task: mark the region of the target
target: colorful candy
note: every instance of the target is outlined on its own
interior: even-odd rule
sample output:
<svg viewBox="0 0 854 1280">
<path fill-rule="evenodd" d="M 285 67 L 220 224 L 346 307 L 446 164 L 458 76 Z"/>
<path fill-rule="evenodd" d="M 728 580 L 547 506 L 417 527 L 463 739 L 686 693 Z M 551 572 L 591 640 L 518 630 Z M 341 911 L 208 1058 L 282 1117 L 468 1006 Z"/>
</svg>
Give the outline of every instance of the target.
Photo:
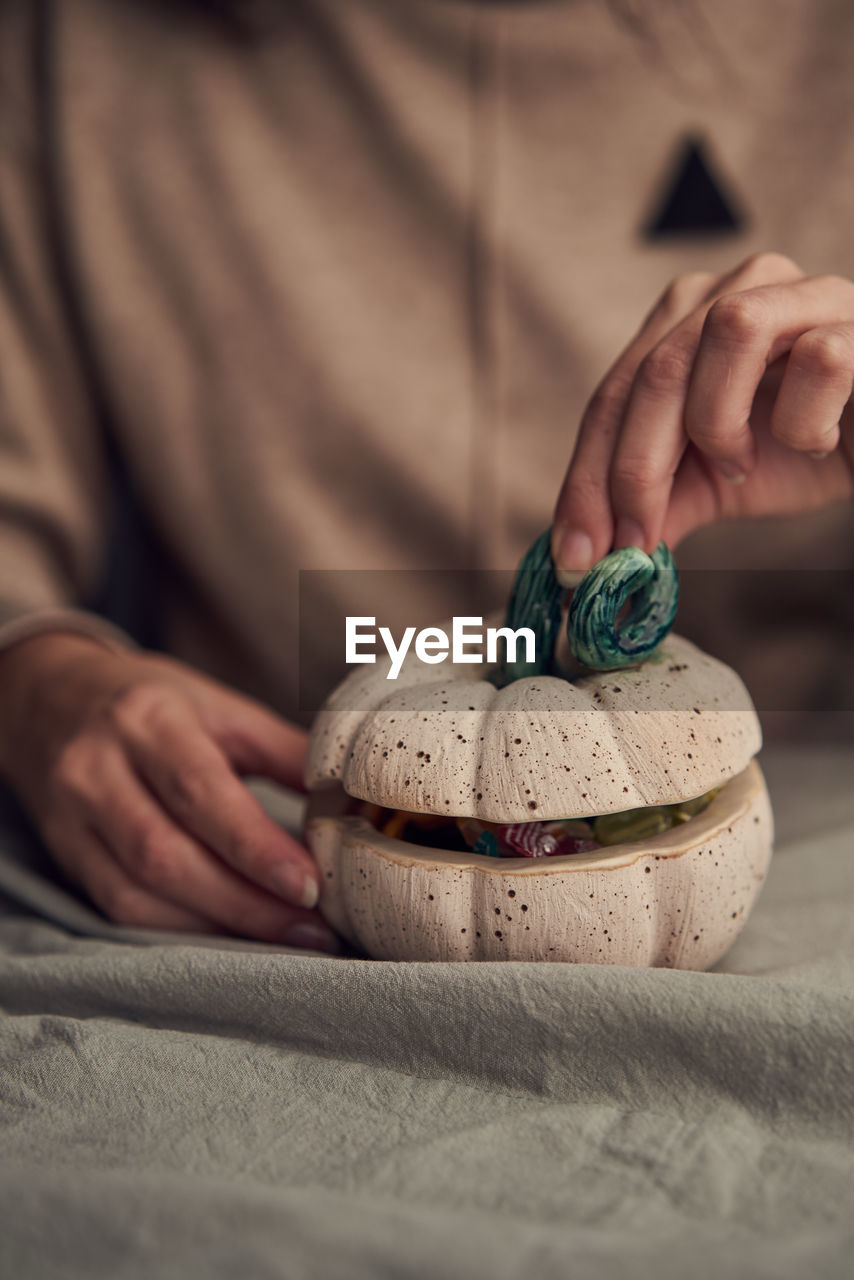
<svg viewBox="0 0 854 1280">
<path fill-rule="evenodd" d="M 716 788 L 694 799 L 663 806 L 652 806 L 602 815 L 589 819 L 565 819 L 502 824 L 471 817 L 452 819 L 446 816 L 385 809 L 367 802 L 355 802 L 353 811 L 368 821 L 385 836 L 427 846 L 493 857 L 547 857 L 582 853 L 622 843 L 649 839 L 675 826 L 686 822 L 707 807 L 720 788 Z"/>
<path fill-rule="evenodd" d="M 488 856 L 535 857 L 563 855 L 588 851 L 598 847 L 592 835 L 590 824 L 581 820 L 568 820 L 503 824 L 490 823 L 474 818 L 456 820 L 466 842 L 473 852 Z"/>
</svg>

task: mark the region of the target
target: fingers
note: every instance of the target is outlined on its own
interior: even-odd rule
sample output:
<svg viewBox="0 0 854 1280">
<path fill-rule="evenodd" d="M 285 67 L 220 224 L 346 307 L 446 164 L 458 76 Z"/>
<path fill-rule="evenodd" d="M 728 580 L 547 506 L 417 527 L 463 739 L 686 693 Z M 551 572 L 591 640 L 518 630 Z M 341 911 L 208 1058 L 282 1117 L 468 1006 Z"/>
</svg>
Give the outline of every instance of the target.
<svg viewBox="0 0 854 1280">
<path fill-rule="evenodd" d="M 840 420 L 854 388 L 854 323 L 818 327 L 798 338 L 792 347 L 771 416 L 771 431 L 775 439 L 793 449 L 821 458 L 836 448 L 840 437 Z"/>
<path fill-rule="evenodd" d="M 752 402 L 767 367 L 796 335 L 797 329 L 843 304 L 821 287 L 812 287 L 795 265 L 776 255 L 762 255 L 720 280 L 700 305 L 657 344 L 645 359 L 634 382 L 612 458 L 608 484 L 615 521 L 614 547 L 636 545 L 651 553 L 661 538 L 675 474 L 689 442 L 716 466 L 725 479 L 737 483 L 753 469 L 756 451 L 749 423 Z"/>
<path fill-rule="evenodd" d="M 305 791 L 303 780 L 308 733 L 300 727 L 286 722 L 259 704 L 226 690 L 217 690 L 218 696 L 210 699 L 200 709 L 202 722 L 222 749 L 238 774 L 262 776 L 298 791 Z"/>
<path fill-rule="evenodd" d="M 39 654 L 29 713 L 30 751 L 20 792 L 58 862 L 113 919 L 140 925 L 230 932 L 288 945 L 340 950 L 337 940 L 314 907 L 319 897 L 318 872 L 309 852 L 271 820 L 234 770 L 267 773 L 289 784 L 300 780 L 306 736 L 257 704 L 162 655 L 106 655 L 85 645 L 70 663 L 63 655 Z"/>
<path fill-rule="evenodd" d="M 176 824 L 215 853 L 235 871 L 295 905 L 308 909 L 316 905 L 320 895 L 316 867 L 308 852 L 273 821 L 232 770 L 222 750 L 203 731 L 188 704 L 157 687 L 139 686 L 118 703 L 115 711 L 131 762 Z"/>
<path fill-rule="evenodd" d="M 169 684 L 176 686 L 184 697 L 188 694 L 201 724 L 221 747 L 237 772 L 244 776 L 252 774 L 269 778 L 297 791 L 304 791 L 304 768 L 309 734 L 301 727 L 285 721 L 262 704 L 232 689 L 211 677 L 191 669 L 166 655 L 146 655 L 146 664 Z"/>
<path fill-rule="evenodd" d="M 671 546 L 676 545 L 689 533 L 716 520 L 740 516 L 788 515 L 813 510 L 850 496 L 854 485 L 854 459 L 846 456 L 846 435 L 852 423 L 851 401 L 840 410 L 839 403 L 847 393 L 841 388 L 835 404 L 831 396 L 822 408 L 823 391 L 813 400 L 800 386 L 800 370 L 786 366 L 776 386 L 761 388 L 756 398 L 752 420 L 758 451 L 758 462 L 743 486 L 730 485 L 691 443 L 686 450 L 674 480 L 661 537 Z M 841 343 L 836 358 L 841 362 L 847 341 L 854 342 L 854 336 L 846 326 L 846 343 Z M 827 453 L 813 446 L 839 439 L 839 446 Z M 791 401 L 785 391 L 786 379 L 793 379 L 795 386 Z M 815 373 L 811 363 L 805 385 L 810 386 Z M 832 424 L 829 431 L 822 432 L 822 422 Z M 841 432 L 836 425 L 836 419 L 841 418 Z M 850 392 L 851 374 L 845 384 Z M 807 413 L 800 412 L 807 400 Z M 841 336 L 833 329 L 835 340 Z"/>
<path fill-rule="evenodd" d="M 45 825 L 44 835 L 50 845 L 52 855 L 70 880 L 85 891 L 95 904 L 110 920 L 126 926 L 185 932 L 217 933 L 217 926 L 199 913 L 164 900 L 133 881 L 115 860 L 96 832 L 64 822 L 55 829 L 51 823 Z"/>
<path fill-rule="evenodd" d="M 553 520 L 551 550 L 558 572 L 564 574 L 586 569 L 606 554 L 612 545 L 614 528 L 608 490 L 603 478 L 607 476 L 614 447 L 620 427 L 624 405 L 631 377 L 629 371 L 621 372 L 615 369 L 598 388 L 584 413 L 575 452 L 560 493 Z M 563 585 L 572 585 L 567 578 Z"/>
<path fill-rule="evenodd" d="M 309 923 L 313 918 L 238 874 L 179 827 L 171 819 L 142 784 L 119 749 L 105 749 L 99 758 L 97 803 L 93 807 L 92 825 L 130 879 L 150 892 L 180 908 L 190 908 L 234 934 L 274 942 L 288 941 L 291 925 Z M 328 933 L 321 921 L 317 920 L 318 927 Z"/>
<path fill-rule="evenodd" d="M 638 545 L 651 552 L 660 538 L 674 476 L 689 441 L 730 479 L 739 479 L 753 464 L 753 442 L 749 428 L 750 402 L 766 368 L 810 326 L 837 322 L 854 311 L 854 286 L 830 276 L 808 280 L 795 264 L 777 254 L 760 254 L 721 278 L 695 277 L 683 291 L 681 316 L 665 294 L 634 341 L 605 378 L 588 408 L 556 510 L 553 548 L 558 570 L 584 570 L 612 546 Z"/>
<path fill-rule="evenodd" d="M 716 278 L 710 273 L 695 273 L 678 278 L 667 288 L 646 318 L 639 332 L 599 385 L 583 416 L 577 443 L 556 507 L 553 526 L 552 553 L 558 568 L 569 571 L 584 570 L 607 553 L 613 543 L 614 525 L 607 480 L 613 454 L 635 378 L 644 359 L 653 347 L 706 297 Z"/>
<path fill-rule="evenodd" d="M 662 539 L 670 546 L 675 546 L 692 530 L 712 523 L 723 515 L 722 491 L 728 487 L 704 465 L 697 451 L 689 446 L 686 450 L 675 476 L 661 533 Z"/>
<path fill-rule="evenodd" d="M 749 474 L 755 464 L 756 446 L 749 426 L 753 400 L 767 368 L 784 353 L 790 353 L 778 398 L 787 402 L 781 422 L 793 430 L 792 441 L 803 438 L 824 448 L 851 389 L 851 346 L 844 324 L 836 331 L 836 322 L 854 314 L 854 285 L 834 277 L 814 277 L 797 282 L 726 295 L 714 303 L 706 317 L 685 401 L 685 428 L 689 439 L 731 479 Z M 811 392 L 819 396 L 819 420 L 814 428 L 806 423 L 812 416 L 806 396 Z M 820 421 L 821 410 L 837 409 L 833 422 Z M 799 421 L 795 427 L 792 411 Z"/>
<path fill-rule="evenodd" d="M 626 405 L 619 435 L 615 442 L 606 483 L 614 519 L 613 547 L 636 546 L 651 552 L 658 542 L 674 476 L 686 445 L 683 423 L 683 406 L 702 323 L 702 311 L 697 311 L 674 332 L 655 346 L 642 362 Z"/>
</svg>

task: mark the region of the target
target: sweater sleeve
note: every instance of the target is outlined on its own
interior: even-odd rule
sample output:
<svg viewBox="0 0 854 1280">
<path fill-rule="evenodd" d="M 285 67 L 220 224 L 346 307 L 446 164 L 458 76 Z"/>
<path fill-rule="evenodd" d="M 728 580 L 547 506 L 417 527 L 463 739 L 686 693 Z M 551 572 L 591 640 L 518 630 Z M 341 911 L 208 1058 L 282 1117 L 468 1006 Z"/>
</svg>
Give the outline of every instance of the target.
<svg viewBox="0 0 854 1280">
<path fill-rule="evenodd" d="M 114 649 L 133 646 L 129 636 L 85 608 L 103 574 L 108 534 L 109 478 L 104 437 L 62 287 L 46 179 L 47 146 L 39 125 L 43 117 L 39 43 L 46 36 L 39 13 L 50 13 L 50 7 L 15 0 L 0 6 L 0 650 L 24 638 L 52 629 L 83 633 Z"/>
</svg>

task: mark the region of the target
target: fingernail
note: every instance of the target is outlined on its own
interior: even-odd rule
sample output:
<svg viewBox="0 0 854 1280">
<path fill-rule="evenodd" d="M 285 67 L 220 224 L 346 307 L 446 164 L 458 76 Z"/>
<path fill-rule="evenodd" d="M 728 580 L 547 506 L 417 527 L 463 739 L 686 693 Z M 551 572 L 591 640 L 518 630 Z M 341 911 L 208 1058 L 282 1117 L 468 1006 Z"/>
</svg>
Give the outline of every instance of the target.
<svg viewBox="0 0 854 1280">
<path fill-rule="evenodd" d="M 618 549 L 631 546 L 643 549 L 645 540 L 644 530 L 637 521 L 623 517 L 617 523 L 613 548 Z"/>
<path fill-rule="evenodd" d="M 290 864 L 283 864 L 273 869 L 272 876 L 275 889 L 283 894 L 293 904 L 309 909 L 313 908 L 318 903 L 319 893 L 317 882 L 314 878 L 297 867 Z"/>
<path fill-rule="evenodd" d="M 283 940 L 285 945 L 301 948 L 323 951 L 334 954 L 339 954 L 342 949 L 340 941 L 332 931 L 318 924 L 310 922 L 299 922 L 292 925 L 286 932 Z"/>
<path fill-rule="evenodd" d="M 825 451 L 809 451 L 808 456 L 813 459 L 818 460 L 822 460 L 828 457 L 833 450 L 827 450 Z"/>
<path fill-rule="evenodd" d="M 715 463 L 716 468 L 725 479 L 732 484 L 737 485 L 741 484 L 747 479 L 746 472 L 736 464 L 726 460 L 717 460 Z"/>
<path fill-rule="evenodd" d="M 570 529 L 564 534 L 560 543 L 557 561 L 561 569 L 572 571 L 581 571 L 589 569 L 593 562 L 593 551 L 592 540 L 585 532 Z"/>
</svg>

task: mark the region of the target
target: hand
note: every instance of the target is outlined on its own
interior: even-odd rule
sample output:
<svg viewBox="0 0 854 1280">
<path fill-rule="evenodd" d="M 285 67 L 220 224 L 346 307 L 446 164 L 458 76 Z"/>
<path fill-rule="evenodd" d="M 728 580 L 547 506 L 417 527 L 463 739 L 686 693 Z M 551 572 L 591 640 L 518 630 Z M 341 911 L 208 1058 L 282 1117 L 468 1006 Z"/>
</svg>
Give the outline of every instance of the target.
<svg viewBox="0 0 854 1280">
<path fill-rule="evenodd" d="M 337 950 L 336 938 L 313 907 L 319 890 L 316 866 L 306 850 L 271 820 L 237 775 L 260 774 L 301 790 L 306 735 L 259 705 L 171 659 L 148 654 L 116 653 L 85 637 L 56 633 L 23 640 L 0 655 L 0 771 L 16 790 L 58 864 L 111 919 L 121 924 L 171 930 L 232 933 L 270 942 Z"/>
<path fill-rule="evenodd" d="M 836 276 L 806 276 L 794 263 L 776 254 L 760 254 L 724 276 L 690 275 L 674 280 L 600 384 L 586 410 L 555 512 L 552 550 L 559 570 L 586 570 L 611 549 L 635 544 L 650 553 L 661 539 L 673 546 L 695 528 L 726 517 L 794 514 L 822 506 L 854 492 L 854 410 L 849 403 L 854 379 L 854 284 Z"/>
</svg>

